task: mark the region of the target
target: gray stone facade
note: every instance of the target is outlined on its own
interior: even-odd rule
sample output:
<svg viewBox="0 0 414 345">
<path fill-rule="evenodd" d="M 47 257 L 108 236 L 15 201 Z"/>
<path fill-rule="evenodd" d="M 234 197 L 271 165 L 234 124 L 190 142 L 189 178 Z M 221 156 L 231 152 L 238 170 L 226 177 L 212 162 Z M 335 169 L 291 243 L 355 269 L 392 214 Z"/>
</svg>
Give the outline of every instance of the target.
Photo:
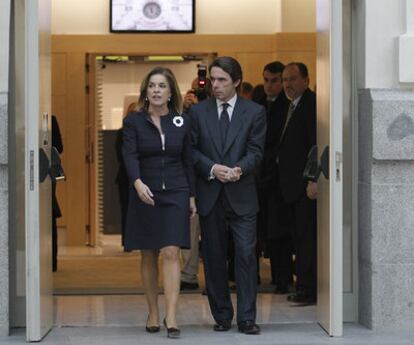
<svg viewBox="0 0 414 345">
<path fill-rule="evenodd" d="M 8 153 L 8 95 L 9 89 L 8 85 L 9 65 L 9 46 L 10 24 L 10 0 L 0 2 L 0 97 L 0 335 L 5 335 L 9 334 L 9 179 L 8 162 L 9 164 Z"/>
<path fill-rule="evenodd" d="M 414 91 L 406 90 L 371 90 L 361 90 L 359 97 L 359 214 L 359 307 L 360 323 L 374 329 L 412 330 L 414 326 L 414 160 Z"/>
<path fill-rule="evenodd" d="M 3 92 L 0 95 L 0 278 L 0 335 L 6 335 L 9 331 L 9 260 L 8 219 L 9 204 L 8 201 L 8 145 L 8 112 L 7 101 L 8 103 L 7 93 Z"/>
</svg>

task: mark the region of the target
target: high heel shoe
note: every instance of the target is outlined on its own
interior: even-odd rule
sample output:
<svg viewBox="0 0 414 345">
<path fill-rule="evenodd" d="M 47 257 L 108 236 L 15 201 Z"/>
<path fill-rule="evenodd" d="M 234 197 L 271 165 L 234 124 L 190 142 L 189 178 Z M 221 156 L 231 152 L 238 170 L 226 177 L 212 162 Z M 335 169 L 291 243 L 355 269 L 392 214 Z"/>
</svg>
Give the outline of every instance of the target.
<svg viewBox="0 0 414 345">
<path fill-rule="evenodd" d="M 148 315 L 147 320 L 146 326 L 145 328 L 146 332 L 151 333 L 156 333 L 160 331 L 160 327 L 159 325 L 157 326 L 148 326 L 148 321 L 149 317 Z"/>
<path fill-rule="evenodd" d="M 180 338 L 180 333 L 181 333 L 180 329 L 174 327 L 170 327 L 170 329 L 167 325 L 166 320 L 164 317 L 163 323 L 167 330 L 167 337 L 170 338 L 176 339 Z"/>
</svg>

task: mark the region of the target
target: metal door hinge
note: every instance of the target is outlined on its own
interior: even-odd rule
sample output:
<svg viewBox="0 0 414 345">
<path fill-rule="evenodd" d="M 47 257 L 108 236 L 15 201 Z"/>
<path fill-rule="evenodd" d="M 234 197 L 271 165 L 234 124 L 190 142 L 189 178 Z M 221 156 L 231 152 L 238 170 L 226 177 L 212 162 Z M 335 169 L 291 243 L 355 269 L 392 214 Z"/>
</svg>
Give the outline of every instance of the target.
<svg viewBox="0 0 414 345">
<path fill-rule="evenodd" d="M 29 155 L 29 189 L 30 191 L 34 191 L 34 150 L 30 150 Z"/>
</svg>

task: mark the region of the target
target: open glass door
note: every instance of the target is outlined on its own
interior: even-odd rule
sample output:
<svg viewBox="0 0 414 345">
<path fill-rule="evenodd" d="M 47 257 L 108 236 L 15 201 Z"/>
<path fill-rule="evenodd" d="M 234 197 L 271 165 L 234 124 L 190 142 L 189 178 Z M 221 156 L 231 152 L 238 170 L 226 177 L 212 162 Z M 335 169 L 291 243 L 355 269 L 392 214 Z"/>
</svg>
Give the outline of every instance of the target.
<svg viewBox="0 0 414 345">
<path fill-rule="evenodd" d="M 342 238 L 343 234 L 342 211 L 342 123 L 343 97 L 342 76 L 343 72 L 342 43 L 342 0 L 317 0 L 317 139 L 319 154 L 328 146 L 329 168 L 328 178 L 321 174 L 318 183 L 318 209 L 317 213 L 318 225 L 318 300 L 317 313 L 318 321 L 330 336 L 341 336 L 343 319 L 343 293 Z"/>
<path fill-rule="evenodd" d="M 22 52 L 25 56 L 24 69 L 24 105 L 26 134 L 25 185 L 26 249 L 26 335 L 27 341 L 40 341 L 51 328 L 53 321 L 52 279 L 51 238 L 51 222 L 52 218 L 51 201 L 51 180 L 49 174 L 49 170 L 51 154 L 51 81 L 50 58 L 50 0 L 32 0 L 28 1 L 16 1 L 16 18 L 20 15 L 24 39 L 21 45 Z"/>
</svg>

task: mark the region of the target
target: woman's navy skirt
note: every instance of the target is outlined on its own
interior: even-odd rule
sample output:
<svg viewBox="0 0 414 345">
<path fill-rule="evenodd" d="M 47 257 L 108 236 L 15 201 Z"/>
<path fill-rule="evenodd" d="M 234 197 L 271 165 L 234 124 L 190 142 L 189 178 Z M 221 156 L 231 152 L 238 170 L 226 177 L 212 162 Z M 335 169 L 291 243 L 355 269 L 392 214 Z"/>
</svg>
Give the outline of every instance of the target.
<svg viewBox="0 0 414 345">
<path fill-rule="evenodd" d="M 155 206 L 148 205 L 140 200 L 134 187 L 129 191 L 129 200 L 126 224 L 125 243 L 125 250 L 146 249 L 160 249 L 166 246 L 176 246 L 187 249 L 190 248 L 190 216 L 189 201 L 190 195 L 188 189 L 182 189 L 158 191 L 153 191 Z"/>
</svg>

